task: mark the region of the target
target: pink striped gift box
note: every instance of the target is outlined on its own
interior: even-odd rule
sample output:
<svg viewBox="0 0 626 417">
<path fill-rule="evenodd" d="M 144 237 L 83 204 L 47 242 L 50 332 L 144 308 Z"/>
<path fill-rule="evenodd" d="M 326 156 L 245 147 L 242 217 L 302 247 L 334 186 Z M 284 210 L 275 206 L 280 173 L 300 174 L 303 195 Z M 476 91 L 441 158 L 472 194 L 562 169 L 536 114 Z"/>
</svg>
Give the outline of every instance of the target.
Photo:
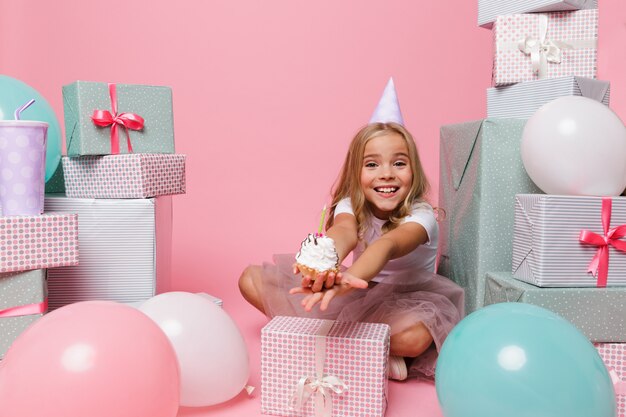
<svg viewBox="0 0 626 417">
<path fill-rule="evenodd" d="M 389 351 L 389 326 L 385 324 L 346 322 L 307 318 L 278 316 L 273 319 L 261 330 L 261 410 L 263 414 L 310 417 L 383 417 L 387 402 L 387 363 Z"/>
<path fill-rule="evenodd" d="M 185 155 L 177 154 L 122 154 L 118 155 L 88 156 L 73 158 L 63 157 L 62 162 L 65 181 L 66 195 L 71 198 L 108 198 L 112 199 L 133 198 L 145 198 L 165 195 L 184 194 L 186 186 L 185 175 Z"/>
<path fill-rule="evenodd" d="M 78 219 L 76 214 L 50 213 L 44 213 L 43 215 L 33 216 L 20 216 L 0 217 L 0 273 L 78 265 Z"/>
<path fill-rule="evenodd" d="M 494 47 L 493 84 L 497 86 L 526 81 L 567 76 L 596 77 L 597 65 L 598 9 L 589 9 L 576 11 L 547 13 L 517 14 L 498 16 L 493 27 Z"/>
<path fill-rule="evenodd" d="M 512 267 L 514 278 L 541 287 L 593 287 L 626 286 L 626 240 L 621 237 L 626 231 L 626 197 L 567 196 L 536 194 L 517 194 L 515 200 L 515 218 L 514 223 Z"/>
<path fill-rule="evenodd" d="M 616 394 L 617 413 L 616 417 L 626 417 L 626 343 L 598 343 L 594 344 L 606 366 L 613 381 Z"/>
</svg>

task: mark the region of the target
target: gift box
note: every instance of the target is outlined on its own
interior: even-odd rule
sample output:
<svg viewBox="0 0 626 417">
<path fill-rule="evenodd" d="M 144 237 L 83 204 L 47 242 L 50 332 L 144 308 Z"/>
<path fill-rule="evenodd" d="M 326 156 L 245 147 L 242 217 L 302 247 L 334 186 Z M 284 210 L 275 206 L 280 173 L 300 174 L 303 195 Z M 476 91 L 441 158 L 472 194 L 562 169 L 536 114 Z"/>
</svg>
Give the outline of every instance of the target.
<svg viewBox="0 0 626 417">
<path fill-rule="evenodd" d="M 52 176 L 45 184 L 45 194 L 54 194 L 65 193 L 65 179 L 64 179 L 62 163 L 59 162 L 58 166 Z"/>
<path fill-rule="evenodd" d="M 66 213 L 46 213 L 34 216 L 20 216 L 0 217 L 0 273 L 77 265 L 79 261 L 78 236 L 78 219 L 74 211 Z"/>
<path fill-rule="evenodd" d="M 594 344 L 608 371 L 612 379 L 616 396 L 617 417 L 626 417 L 626 344 L 622 343 L 598 343 Z"/>
<path fill-rule="evenodd" d="M 491 272 L 486 275 L 486 285 L 484 304 L 489 305 L 504 302 L 518 302 L 536 305 L 550 310 L 571 322 L 589 339 L 596 342 L 626 342 L 626 288 L 619 287 L 601 288 L 542 288 L 514 279 L 511 273 L 507 272 Z"/>
<path fill-rule="evenodd" d="M 578 76 L 592 78 L 596 76 L 598 17 L 597 8 L 572 12 L 521 14 L 498 16 L 493 27 L 494 45 L 493 84 L 497 86 L 525 81 L 566 76 Z"/>
<path fill-rule="evenodd" d="M 513 248 L 513 273 L 515 278 L 541 287 L 603 287 L 609 285 L 626 285 L 626 241 L 620 238 L 626 233 L 626 226 L 618 227 L 626 224 L 626 197 L 567 196 L 520 194 L 515 197 L 515 214 Z"/>
<path fill-rule="evenodd" d="M 608 82 L 581 77 L 569 76 L 556 78 L 531 81 L 487 89 L 487 114 L 489 118 L 513 118 L 528 119 L 543 105 L 560 97 L 569 96 L 581 96 L 596 100 L 608 106 L 610 97 L 610 83 Z"/>
<path fill-rule="evenodd" d="M 98 155 L 125 153 L 174 153 L 174 137 L 172 103 L 172 93 L 170 87 L 127 84 L 109 84 L 102 82 L 78 81 L 62 87 L 63 95 L 67 156 Z"/>
<path fill-rule="evenodd" d="M 389 326 L 385 324 L 346 322 L 307 318 L 278 316 L 274 318 L 261 330 L 261 409 L 263 414 L 287 416 L 318 417 L 326 416 L 341 417 L 383 417 L 386 408 L 387 398 L 387 365 L 389 350 Z M 329 408 L 324 410 L 324 403 Z"/>
<path fill-rule="evenodd" d="M 144 198 L 162 195 L 185 194 L 185 155 L 177 154 L 126 154 L 124 155 L 89 156 L 75 158 L 63 157 L 62 162 L 67 196 L 75 198 Z"/>
<path fill-rule="evenodd" d="M 499 0 L 478 0 L 478 25 L 487 28 L 491 28 L 493 23 L 499 15 L 503 15 L 518 14 L 536 12 L 544 12 L 567 11 L 582 9 L 593 9 L 597 8 L 597 0 L 534 0 L 530 1 L 526 0 L 509 0 L 505 1 Z"/>
<path fill-rule="evenodd" d="M 73 302 L 92 300 L 106 300 L 127 303 L 144 301 L 161 292 L 169 291 L 171 264 L 172 196 L 166 196 L 144 199 L 86 199 L 61 196 L 47 195 L 45 199 L 45 206 L 47 210 L 78 213 L 80 220 L 78 231 L 78 240 L 81 250 L 81 263 L 77 267 L 49 269 L 49 306 L 51 310 Z"/>
<path fill-rule="evenodd" d="M 520 142 L 525 121 L 516 119 L 487 119 L 483 121 L 441 126 L 440 134 L 440 164 L 439 205 L 446 213 L 440 221 L 440 237 L 439 241 L 440 255 L 438 273 L 453 280 L 465 289 L 466 310 L 468 314 L 483 305 L 485 274 L 490 271 L 509 270 L 511 262 L 515 195 L 521 192 L 541 192 L 527 175 L 521 159 Z"/>
<path fill-rule="evenodd" d="M 25 272 L 13 272 L 0 274 L 0 359 L 2 358 L 15 339 L 29 326 L 44 314 L 47 310 L 46 287 L 46 269 L 39 269 Z"/>
</svg>

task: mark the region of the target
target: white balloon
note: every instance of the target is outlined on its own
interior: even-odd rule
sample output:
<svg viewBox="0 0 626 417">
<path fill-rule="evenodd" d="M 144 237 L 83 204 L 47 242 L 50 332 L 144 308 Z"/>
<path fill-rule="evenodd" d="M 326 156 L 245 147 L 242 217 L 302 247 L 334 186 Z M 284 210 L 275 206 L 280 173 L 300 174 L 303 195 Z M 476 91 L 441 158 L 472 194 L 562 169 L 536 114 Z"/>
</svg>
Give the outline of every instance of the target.
<svg viewBox="0 0 626 417">
<path fill-rule="evenodd" d="M 244 338 L 229 315 L 211 300 L 200 295 L 183 292 L 168 292 L 156 296 L 143 303 L 139 309 L 155 321 L 171 341 L 178 358 L 180 369 L 180 402 L 182 406 L 195 407 L 219 404 L 232 398 L 243 390 L 249 378 L 249 358 Z"/>
<path fill-rule="evenodd" d="M 524 166 L 529 176 L 537 186 L 547 194 L 607 196 L 620 195 L 626 188 L 626 128 L 621 120 L 611 109 L 597 101 L 579 96 L 570 96 L 556 99 L 542 106 L 527 122 L 523 132 L 521 144 L 521 155 Z"/>
</svg>

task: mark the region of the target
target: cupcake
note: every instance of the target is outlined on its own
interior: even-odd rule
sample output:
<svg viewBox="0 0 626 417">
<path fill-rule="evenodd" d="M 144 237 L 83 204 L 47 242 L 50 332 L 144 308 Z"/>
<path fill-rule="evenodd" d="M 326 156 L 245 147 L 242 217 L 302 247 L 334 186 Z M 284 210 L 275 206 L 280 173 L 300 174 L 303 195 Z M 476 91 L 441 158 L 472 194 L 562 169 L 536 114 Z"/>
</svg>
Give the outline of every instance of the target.
<svg viewBox="0 0 626 417">
<path fill-rule="evenodd" d="M 303 276 L 310 276 L 313 280 L 319 273 L 332 272 L 338 272 L 338 257 L 333 239 L 320 233 L 310 234 L 302 241 L 300 250 L 295 257 L 297 267 Z"/>
</svg>

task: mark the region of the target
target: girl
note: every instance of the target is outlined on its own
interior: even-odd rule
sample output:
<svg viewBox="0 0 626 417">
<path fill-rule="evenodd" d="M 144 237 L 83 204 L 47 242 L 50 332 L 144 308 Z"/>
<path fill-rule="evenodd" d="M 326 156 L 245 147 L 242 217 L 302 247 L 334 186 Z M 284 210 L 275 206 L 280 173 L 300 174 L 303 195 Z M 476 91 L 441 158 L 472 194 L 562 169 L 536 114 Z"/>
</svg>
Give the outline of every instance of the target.
<svg viewBox="0 0 626 417">
<path fill-rule="evenodd" d="M 333 198 L 326 226 L 326 234 L 334 240 L 340 262 L 353 251 L 353 264 L 341 272 L 302 278 L 302 287 L 293 288 L 297 272 L 293 255 L 279 255 L 274 258 L 275 263 L 247 267 L 238 282 L 243 296 L 254 306 L 269 317 L 280 315 L 305 316 L 348 321 L 388 323 L 391 328 L 390 379 L 404 380 L 409 376 L 433 378 L 437 353 L 447 335 L 463 315 L 463 290 L 451 281 L 434 273 L 438 238 L 438 227 L 433 209 L 424 199 L 428 186 L 413 138 L 400 123 L 369 123 L 357 133 L 351 144 L 338 181 L 333 191 Z"/>
</svg>

